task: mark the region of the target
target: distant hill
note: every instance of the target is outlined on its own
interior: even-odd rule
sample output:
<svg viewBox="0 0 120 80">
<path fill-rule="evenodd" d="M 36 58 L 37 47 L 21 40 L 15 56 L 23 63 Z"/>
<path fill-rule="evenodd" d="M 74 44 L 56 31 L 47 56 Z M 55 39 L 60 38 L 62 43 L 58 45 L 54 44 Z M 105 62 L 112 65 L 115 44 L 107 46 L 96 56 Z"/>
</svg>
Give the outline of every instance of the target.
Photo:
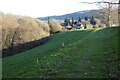
<svg viewBox="0 0 120 80">
<path fill-rule="evenodd" d="M 87 17 L 91 17 L 93 15 L 97 17 L 99 17 L 99 15 L 97 14 L 99 10 L 86 10 L 84 11 L 80 11 L 73 13 L 63 15 L 59 16 L 50 16 L 44 17 L 40 17 L 37 19 L 43 20 L 47 20 L 48 18 L 49 17 L 53 19 L 57 19 L 64 20 L 66 17 L 67 15 L 69 19 L 70 18 L 71 20 L 72 16 L 76 19 L 78 19 L 79 15 L 83 20 L 87 15 Z"/>
</svg>

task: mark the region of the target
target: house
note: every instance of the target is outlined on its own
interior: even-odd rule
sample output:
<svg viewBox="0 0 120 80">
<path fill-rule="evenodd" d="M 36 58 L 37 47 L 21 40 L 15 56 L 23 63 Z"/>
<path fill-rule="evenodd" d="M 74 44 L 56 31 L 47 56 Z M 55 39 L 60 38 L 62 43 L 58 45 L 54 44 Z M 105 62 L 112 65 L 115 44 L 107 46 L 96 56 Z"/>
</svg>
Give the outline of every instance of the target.
<svg viewBox="0 0 120 80">
<path fill-rule="evenodd" d="M 79 29 L 83 27 L 82 23 L 78 22 L 75 26 L 76 29 Z"/>
</svg>

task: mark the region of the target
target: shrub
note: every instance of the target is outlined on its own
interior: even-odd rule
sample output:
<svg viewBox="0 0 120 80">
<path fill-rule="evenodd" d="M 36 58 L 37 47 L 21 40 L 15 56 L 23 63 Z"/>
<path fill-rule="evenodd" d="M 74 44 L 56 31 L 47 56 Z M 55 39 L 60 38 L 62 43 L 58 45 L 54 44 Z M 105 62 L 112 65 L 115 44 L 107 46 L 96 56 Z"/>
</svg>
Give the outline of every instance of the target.
<svg viewBox="0 0 120 80">
<path fill-rule="evenodd" d="M 53 19 L 49 21 L 51 22 L 49 24 L 50 28 L 50 32 L 53 33 L 59 32 L 62 31 L 62 27 L 59 22 L 59 21 Z"/>
</svg>

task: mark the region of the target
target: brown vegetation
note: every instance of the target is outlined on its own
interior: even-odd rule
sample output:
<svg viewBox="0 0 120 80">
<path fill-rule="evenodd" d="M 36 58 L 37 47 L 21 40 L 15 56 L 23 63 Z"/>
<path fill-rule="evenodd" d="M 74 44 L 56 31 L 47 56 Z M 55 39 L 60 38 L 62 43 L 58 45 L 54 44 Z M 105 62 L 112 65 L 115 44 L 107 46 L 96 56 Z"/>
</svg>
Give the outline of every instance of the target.
<svg viewBox="0 0 120 80">
<path fill-rule="evenodd" d="M 51 33 L 54 33 L 62 31 L 62 27 L 59 21 L 53 19 L 51 20 L 50 20 L 49 24 Z"/>
<path fill-rule="evenodd" d="M 109 8 L 105 8 L 101 10 L 100 9 L 100 13 L 103 17 L 100 19 L 102 23 L 107 24 L 105 25 L 115 26 L 113 25 L 118 26 L 119 25 L 118 18 L 118 9 L 114 8 L 112 8 L 110 14 L 109 12 L 109 17 L 108 14 L 108 10 L 107 9 Z M 108 19 L 109 19 L 109 20 L 108 21 Z"/>
<path fill-rule="evenodd" d="M 10 14 L 6 14 L 0 13 L 0 24 L 2 28 L 2 48 L 6 48 L 19 45 L 20 44 L 22 44 L 33 41 L 40 39 L 44 37 L 46 37 L 50 35 L 50 29 L 48 24 L 46 23 L 48 22 L 44 22 L 33 18 L 22 16 L 17 16 Z"/>
</svg>

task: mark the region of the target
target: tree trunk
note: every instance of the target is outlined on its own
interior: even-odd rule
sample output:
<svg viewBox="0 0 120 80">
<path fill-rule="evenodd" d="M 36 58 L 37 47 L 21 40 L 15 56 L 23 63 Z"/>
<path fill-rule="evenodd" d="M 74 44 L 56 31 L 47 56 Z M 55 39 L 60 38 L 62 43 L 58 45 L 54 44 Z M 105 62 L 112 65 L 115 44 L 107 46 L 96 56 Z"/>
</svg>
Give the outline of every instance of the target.
<svg viewBox="0 0 120 80">
<path fill-rule="evenodd" d="M 108 16 L 107 23 L 108 21 L 107 26 L 110 27 L 110 9 L 111 11 L 110 3 L 108 3 Z"/>
<path fill-rule="evenodd" d="M 120 26 L 120 0 L 119 1 L 118 12 L 118 16 L 119 28 Z"/>
</svg>

